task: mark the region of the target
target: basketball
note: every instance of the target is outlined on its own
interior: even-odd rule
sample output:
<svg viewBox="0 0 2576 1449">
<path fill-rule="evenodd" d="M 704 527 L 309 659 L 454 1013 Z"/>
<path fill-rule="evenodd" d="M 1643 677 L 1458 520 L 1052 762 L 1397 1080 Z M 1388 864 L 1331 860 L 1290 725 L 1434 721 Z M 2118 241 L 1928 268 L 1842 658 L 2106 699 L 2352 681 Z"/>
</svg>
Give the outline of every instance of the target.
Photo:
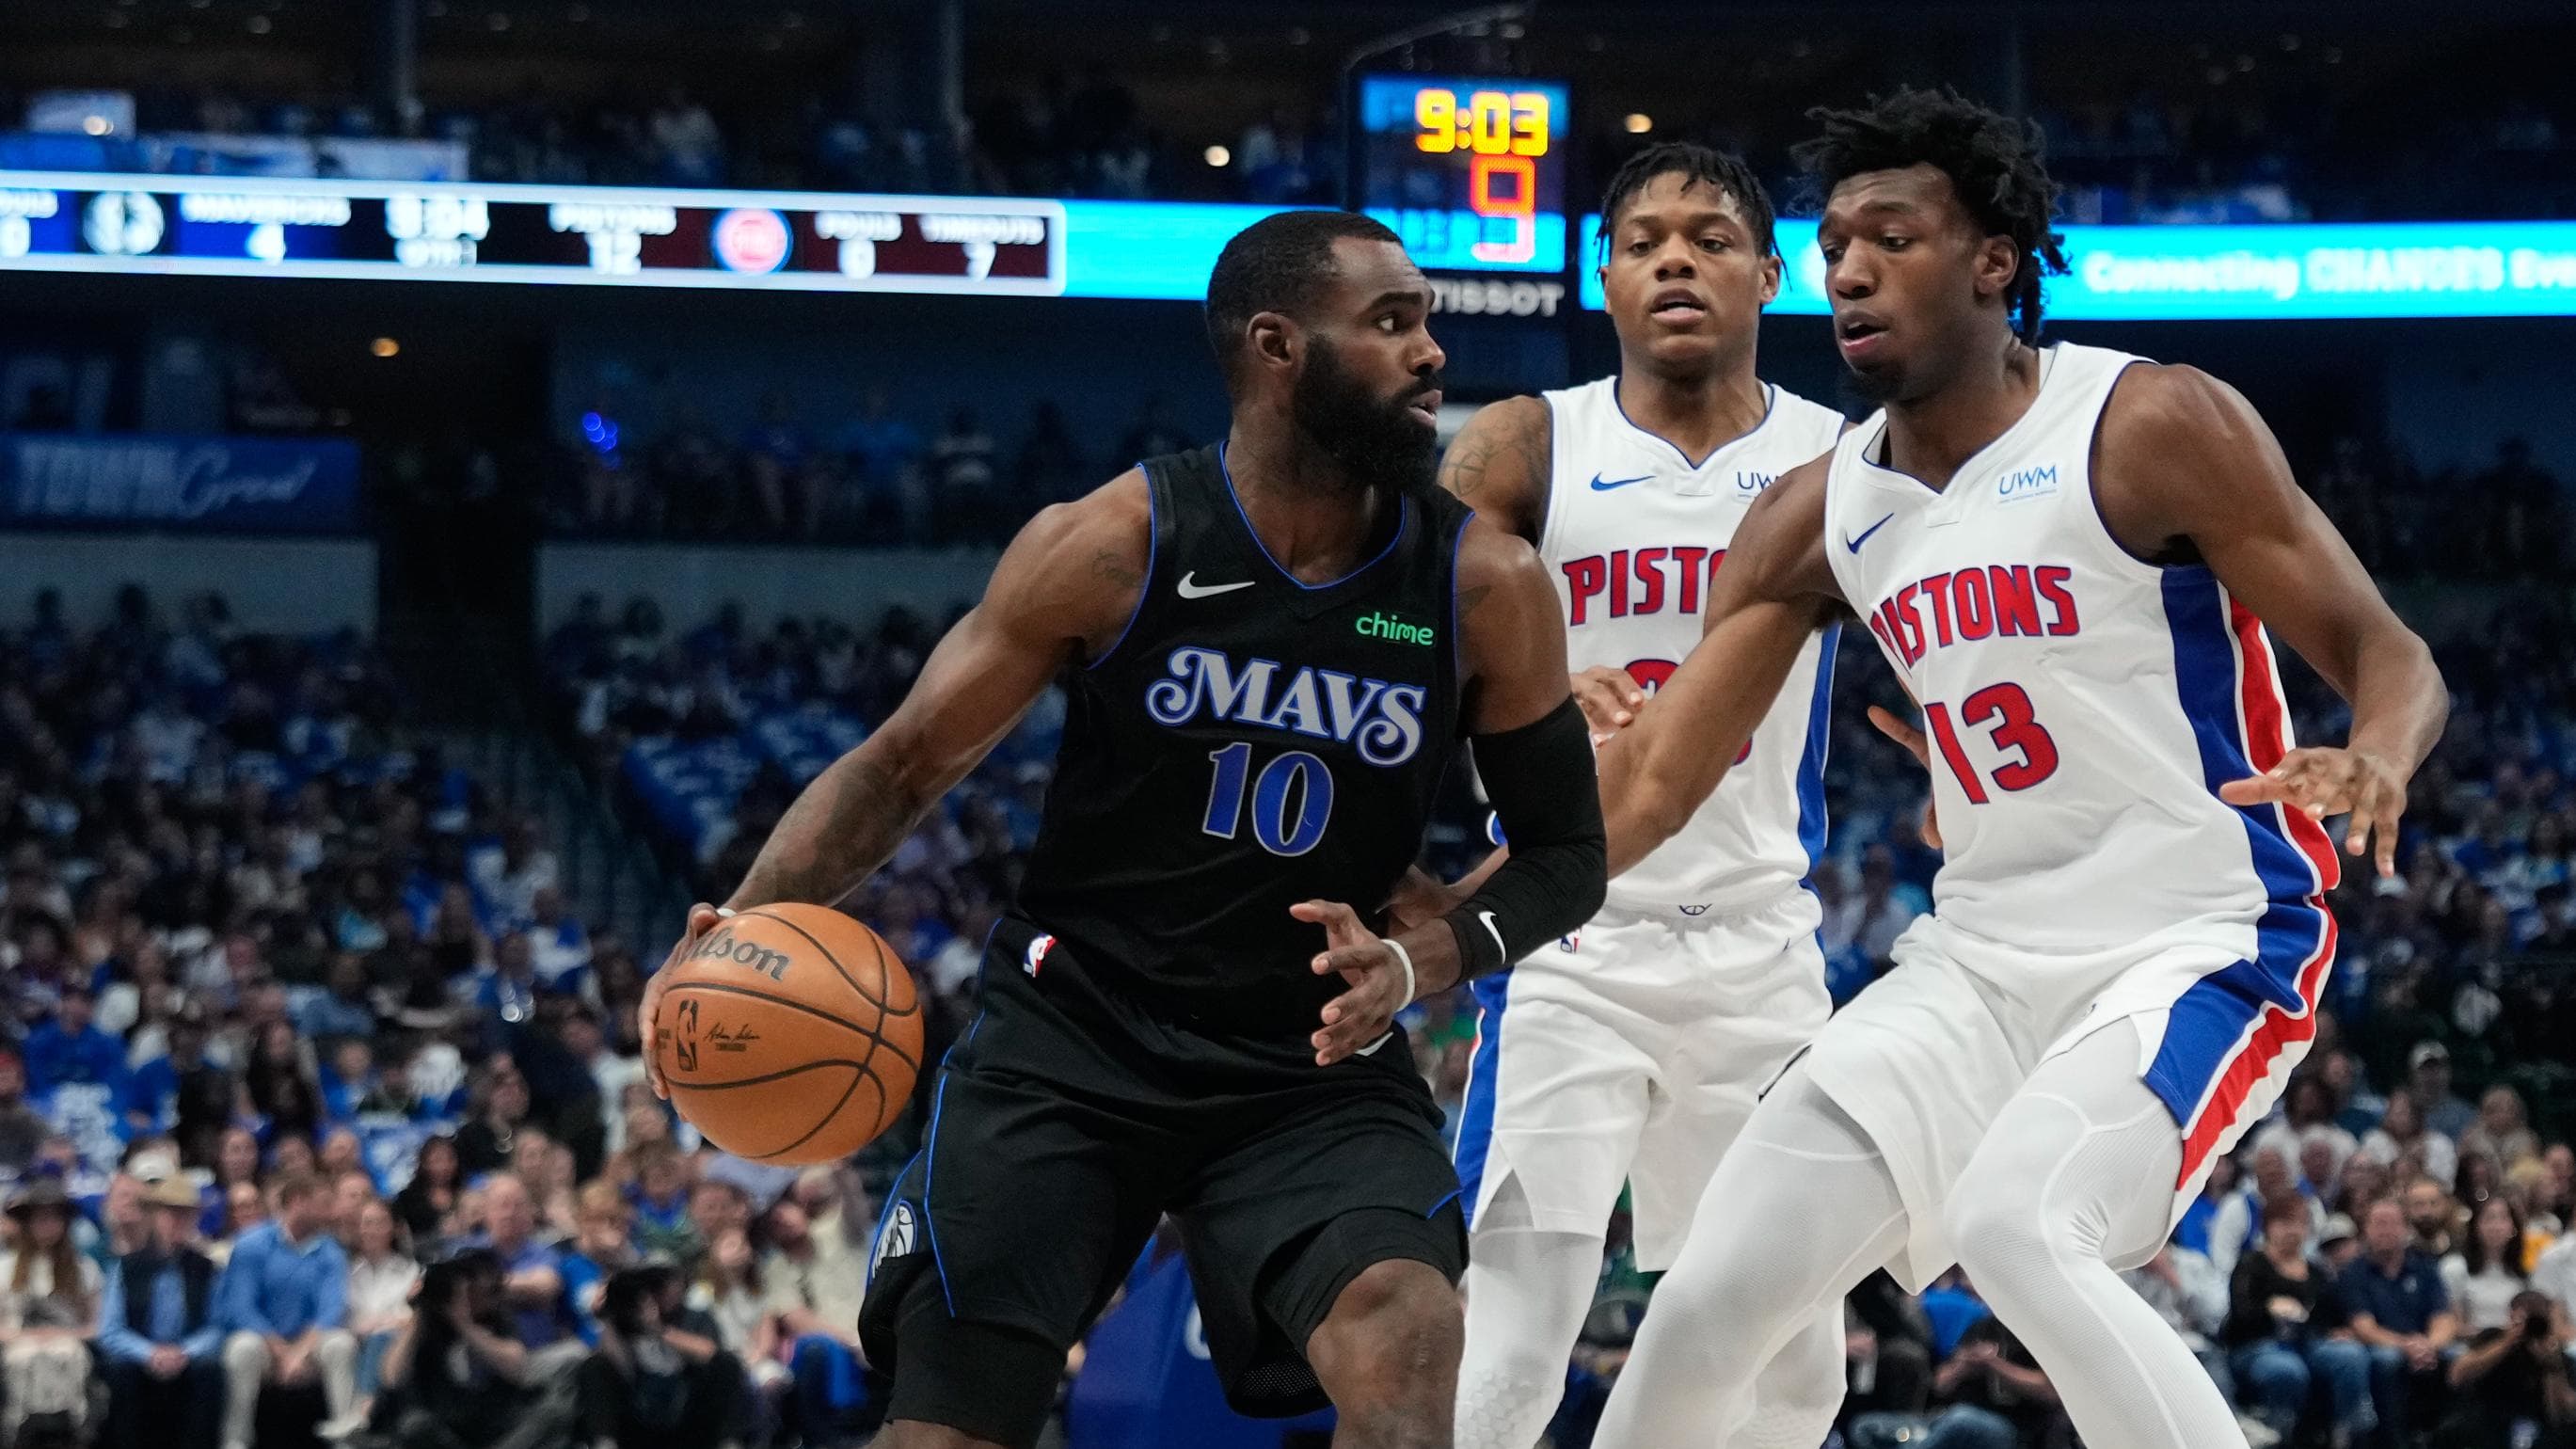
<svg viewBox="0 0 2576 1449">
<path fill-rule="evenodd" d="M 897 955 L 869 928 L 833 909 L 805 904 L 777 904 L 743 911 L 720 922 L 674 967 L 658 1012 L 652 1048 L 677 1110 L 715 1146 L 749 1160 L 789 1166 L 842 1159 L 872 1141 L 899 1117 L 916 1083 L 923 1049 L 923 1017 L 914 982 Z"/>
</svg>

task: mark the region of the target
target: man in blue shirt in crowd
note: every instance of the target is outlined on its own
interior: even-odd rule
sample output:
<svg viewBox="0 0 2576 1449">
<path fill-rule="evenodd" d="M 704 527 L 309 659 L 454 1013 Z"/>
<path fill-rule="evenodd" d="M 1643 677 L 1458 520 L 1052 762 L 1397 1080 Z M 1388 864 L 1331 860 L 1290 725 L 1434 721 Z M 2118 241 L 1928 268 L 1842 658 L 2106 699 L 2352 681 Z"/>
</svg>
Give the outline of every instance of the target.
<svg viewBox="0 0 2576 1449">
<path fill-rule="evenodd" d="M 61 990 L 55 1019 L 29 1033 L 25 1043 L 24 1060 L 31 1090 L 42 1099 L 66 1085 L 83 1084 L 108 1088 L 111 1102 L 123 1096 L 126 1072 L 124 1044 L 119 1038 L 94 1026 L 94 1001 L 86 986 L 66 983 Z"/>
<path fill-rule="evenodd" d="M 535 1236 L 537 1223 L 532 1197 L 515 1173 L 495 1172 L 483 1180 L 486 1233 L 470 1241 L 472 1246 L 488 1247 L 500 1258 L 506 1275 L 505 1292 L 521 1344 L 532 1350 L 544 1349 L 572 1336 L 574 1326 L 567 1311 L 562 1262 L 559 1253 Z"/>
<path fill-rule="evenodd" d="M 229 1386 L 223 1436 L 224 1449 L 248 1449 L 258 1400 L 264 1386 L 309 1383 L 318 1373 L 326 1396 L 327 1418 L 317 1431 L 324 1438 L 344 1438 L 360 1426 L 354 1415 L 356 1340 L 346 1329 L 347 1263 L 341 1247 L 327 1235 L 334 1201 L 321 1180 L 307 1172 L 284 1177 L 276 1187 L 276 1218 L 241 1234 L 219 1288 L 220 1318 L 227 1333 L 223 1355 Z"/>
<path fill-rule="evenodd" d="M 200 1204 L 194 1188 L 174 1176 L 145 1187 L 146 1246 L 112 1263 L 105 1283 L 96 1348 L 110 1393 L 103 1449 L 133 1449 L 175 1441 L 179 1449 L 214 1449 L 227 1386 L 218 1352 L 223 1330 L 216 1317 L 217 1268 L 191 1241 Z"/>
<path fill-rule="evenodd" d="M 2401 1203 L 2385 1196 L 2371 1204 L 2363 1225 L 2364 1252 L 2344 1269 L 2339 1284 L 2354 1334 L 2370 1351 L 2373 1399 L 2381 1422 L 2402 1438 L 2408 1431 L 2411 1415 L 2436 1400 L 2442 1389 L 2443 1355 L 2457 1337 L 2459 1321 L 2434 1258 L 2411 1246 L 2412 1234 Z"/>
</svg>

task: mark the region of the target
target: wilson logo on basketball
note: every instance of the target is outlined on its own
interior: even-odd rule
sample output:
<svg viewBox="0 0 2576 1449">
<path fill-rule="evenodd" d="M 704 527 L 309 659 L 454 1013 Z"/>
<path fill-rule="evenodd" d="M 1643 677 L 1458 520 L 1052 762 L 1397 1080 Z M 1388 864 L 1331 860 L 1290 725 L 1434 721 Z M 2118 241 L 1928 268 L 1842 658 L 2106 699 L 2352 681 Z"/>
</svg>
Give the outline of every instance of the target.
<svg viewBox="0 0 2576 1449">
<path fill-rule="evenodd" d="M 792 960 L 787 953 L 737 938 L 732 926 L 725 926 L 710 934 L 693 954 L 693 959 L 730 961 L 766 975 L 774 981 L 783 979 Z"/>
</svg>

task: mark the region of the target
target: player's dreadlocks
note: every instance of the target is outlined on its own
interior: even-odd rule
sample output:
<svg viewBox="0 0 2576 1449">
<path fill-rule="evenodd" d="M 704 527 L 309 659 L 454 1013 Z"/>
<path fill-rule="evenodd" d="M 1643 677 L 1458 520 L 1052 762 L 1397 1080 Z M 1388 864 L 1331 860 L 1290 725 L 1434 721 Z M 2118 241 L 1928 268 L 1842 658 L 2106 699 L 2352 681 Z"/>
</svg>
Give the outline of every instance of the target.
<svg viewBox="0 0 2576 1449">
<path fill-rule="evenodd" d="M 1773 201 L 1743 159 L 1697 143 L 1673 141 L 1649 145 L 1627 158 L 1611 177 L 1600 203 L 1601 228 L 1595 243 L 1605 263 L 1620 210 L 1657 177 L 1675 173 L 1683 177 L 1685 185 L 1701 184 L 1735 197 L 1753 231 L 1755 245 L 1763 252 L 1776 254 Z"/>
<path fill-rule="evenodd" d="M 1948 88 L 1937 91 L 1906 87 L 1855 110 L 1814 109 L 1808 115 L 1823 126 L 1823 134 L 1794 148 L 1794 155 L 1826 193 L 1856 174 L 1928 164 L 1948 174 L 1961 200 L 1989 234 L 2009 236 L 2019 252 L 2019 265 L 2006 299 L 2017 336 L 2035 344 L 2043 317 L 2042 278 L 2068 271 L 2060 234 L 2051 227 L 2058 188 L 2043 169 L 2039 129 L 1967 100 Z"/>
</svg>

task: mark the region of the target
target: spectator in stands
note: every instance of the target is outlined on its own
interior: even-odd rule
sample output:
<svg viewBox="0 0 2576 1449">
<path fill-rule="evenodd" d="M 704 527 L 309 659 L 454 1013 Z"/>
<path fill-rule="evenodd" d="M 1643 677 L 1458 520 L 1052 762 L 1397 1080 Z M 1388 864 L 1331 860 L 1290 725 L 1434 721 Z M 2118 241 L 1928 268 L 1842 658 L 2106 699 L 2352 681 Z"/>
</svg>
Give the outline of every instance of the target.
<svg viewBox="0 0 2576 1449">
<path fill-rule="evenodd" d="M 216 1316 L 217 1267 L 194 1243 L 198 1197 L 182 1180 L 172 1177 L 148 1185 L 143 1196 L 149 1232 L 144 1246 L 119 1258 L 106 1277 L 97 1350 L 108 1391 L 104 1449 L 142 1449 L 147 1444 L 176 1444 L 179 1449 L 215 1449 L 227 1387 L 219 1351 L 223 1330 Z"/>
<path fill-rule="evenodd" d="M 2474 1335 L 2509 1326 L 2512 1301 L 2532 1286 L 2524 1265 L 2526 1220 L 2509 1196 L 2498 1195 L 2479 1205 L 2458 1251 L 2445 1256 L 2440 1263 L 2446 1292 L 2460 1317 L 2463 1333 Z"/>
<path fill-rule="evenodd" d="M 98 1263 L 79 1251 L 70 1232 L 75 1212 L 59 1181 L 40 1177 L 16 1194 L 6 1210 L 18 1229 L 16 1245 L 0 1256 L 0 1378 L 5 1378 L 6 1400 L 0 1419 L 6 1441 L 15 1444 L 30 1420 L 40 1417 L 56 1420 L 76 1438 L 86 1416 L 89 1355 L 85 1342 L 97 1328 L 103 1278 Z"/>
<path fill-rule="evenodd" d="M 324 1117 L 320 1091 L 304 1058 L 304 1045 L 290 1022 L 281 1019 L 270 1022 L 259 1031 L 256 1047 L 244 1073 L 244 1086 L 253 1108 L 267 1118 L 273 1141 L 302 1141 L 307 1144 Z"/>
<path fill-rule="evenodd" d="M 714 1449 L 726 1439 L 738 1415 L 744 1379 L 741 1365 L 722 1351 L 714 1325 L 702 1314 L 682 1308 L 684 1289 L 678 1273 L 666 1265 L 649 1265 L 621 1271 L 609 1279 L 603 1292 L 601 1344 L 581 1368 L 579 1398 L 582 1433 L 590 1443 L 632 1449 Z"/>
<path fill-rule="evenodd" d="M 334 1037 L 364 1038 L 375 1032 L 375 1013 L 368 995 L 364 966 L 355 954 L 345 952 L 335 955 L 326 975 L 325 990 L 306 996 L 297 1015 L 297 1026 L 306 1038 L 317 1041 Z"/>
<path fill-rule="evenodd" d="M 2353 1332 L 2369 1351 L 2373 1398 L 2379 1419 L 2400 1434 L 2410 1432 L 2415 1416 L 2440 1400 L 2442 1355 L 2457 1336 L 2458 1321 L 2443 1286 L 2438 1262 L 2413 1246 L 2403 1207 L 2396 1201 L 2374 1203 L 2362 1225 L 2363 1254 L 2343 1271 L 2339 1283 Z"/>
<path fill-rule="evenodd" d="M 2280 1113 L 2254 1135 L 2254 1149 L 2274 1148 L 2300 1167 L 2311 1190 L 2329 1189 L 2339 1177 L 2343 1160 L 2359 1148 L 2357 1140 L 2334 1121 L 2335 1104 L 2332 1091 L 2319 1073 L 2305 1072 L 2293 1078 L 2285 1092 Z M 2306 1160 L 2310 1143 L 2324 1144 L 2325 1155 L 2314 1164 Z"/>
<path fill-rule="evenodd" d="M 2217 1339 L 2229 1309 L 2229 1284 L 2216 1271 L 2205 1254 L 2170 1241 L 2147 1263 L 2121 1275 L 2190 1349 L 2223 1393 L 2232 1393 L 2233 1380 L 2227 1351 Z"/>
<path fill-rule="evenodd" d="M 15 1052 L 0 1047 L 0 1170 L 13 1176 L 25 1172 L 51 1128 L 25 1100 L 25 1077 L 21 1060 Z"/>
<path fill-rule="evenodd" d="M 2477 1123 L 2463 1132 L 2459 1140 L 2460 1152 L 2487 1156 L 2506 1169 L 2525 1159 L 2537 1157 L 2541 1148 L 2537 1137 L 2528 1124 L 2528 1112 L 2519 1093 L 2509 1086 L 2498 1084 L 2482 1095 Z"/>
<path fill-rule="evenodd" d="M 2451 1093 L 2451 1057 L 2448 1048 L 2438 1041 L 2424 1041 L 2413 1048 L 2408 1057 L 2408 1088 L 2428 1130 L 2456 1143 L 2478 1121 L 2478 1109 Z"/>
<path fill-rule="evenodd" d="M 2426 1127 L 2419 1102 L 2411 1090 L 2402 1088 L 2390 1093 L 2382 1120 L 2364 1138 L 2360 1151 L 2394 1170 L 2401 1161 L 2412 1161 L 2425 1175 L 2443 1183 L 2455 1180 L 2458 1168 L 2457 1150 L 2452 1140 Z"/>
<path fill-rule="evenodd" d="M 605 1181 L 592 1181 L 579 1189 L 577 1229 L 570 1248 L 562 1254 L 561 1267 L 566 1301 L 574 1316 L 576 1333 L 586 1345 L 598 1345 L 598 1316 L 604 1284 L 609 1276 L 637 1262 L 633 1241 L 633 1210 L 615 1184 Z"/>
<path fill-rule="evenodd" d="M 864 1425 L 857 1421 L 868 1407 L 856 1325 L 868 1275 L 870 1215 L 857 1173 L 846 1164 L 809 1169 L 799 1180 L 796 1192 L 769 1209 L 765 1236 L 772 1246 L 763 1268 L 770 1311 L 776 1315 L 781 1335 L 789 1342 L 799 1425 L 809 1441 L 831 1442 Z M 828 1204 L 822 1213 L 810 1216 L 802 1199 Z"/>
<path fill-rule="evenodd" d="M 1997 1319 L 1988 1315 L 1970 1326 L 1933 1378 L 1933 1397 L 1937 1405 L 1925 1436 L 1911 1442 L 1923 1449 L 2041 1449 L 2064 1416 L 2054 1386 L 2016 1337 Z"/>
<path fill-rule="evenodd" d="M 2354 1444 L 2378 1422 L 2371 1400 L 2368 1355 L 2349 1335 L 2349 1316 L 2331 1266 L 2309 1254 L 2305 1246 L 2310 1224 L 2305 1202 L 2285 1196 L 2267 1204 L 2260 1251 L 2247 1254 L 2239 1263 L 2229 1289 L 2229 1311 L 2221 1332 L 2239 1392 L 2260 1422 L 2285 1438 L 2294 1432 L 2310 1401 L 2312 1383 L 2325 1384 L 2333 1431 Z"/>
<path fill-rule="evenodd" d="M 2439 1184 L 2426 1179 L 2419 1179 L 2408 1184 L 2400 1199 L 2405 1211 L 2412 1240 L 2412 1246 L 2437 1261 L 2453 1251 L 2455 1231 L 2459 1221 L 2458 1210 L 2450 1196 Z"/>
<path fill-rule="evenodd" d="M 892 409 L 887 393 L 881 386 L 870 386 L 857 413 L 843 427 L 836 440 L 864 502 L 864 516 L 880 529 L 896 523 L 902 511 L 902 476 L 924 453 L 924 440 L 919 430 Z M 903 541 L 920 542 L 919 538 L 907 537 Z"/>
<path fill-rule="evenodd" d="M 386 1203 L 371 1198 L 356 1212 L 355 1246 L 350 1255 L 348 1287 L 348 1327 L 359 1343 L 356 1372 L 357 1416 L 365 1419 L 383 1385 L 383 1363 L 398 1335 L 413 1321 L 412 1295 L 420 1280 L 420 1266 L 403 1248 L 400 1224 Z"/>
<path fill-rule="evenodd" d="M 774 536 L 813 537 L 818 532 L 827 484 L 819 459 L 803 427 L 797 422 L 792 401 L 784 393 L 773 393 L 763 399 L 758 420 L 743 435 L 742 452 L 752 499 L 758 509 L 761 532 Z"/>
<path fill-rule="evenodd" d="M 543 1350 L 570 1337 L 572 1326 L 564 1313 L 564 1282 L 559 1253 L 536 1236 L 537 1212 L 526 1184 L 512 1172 L 495 1172 L 482 1184 L 485 1230 L 473 1245 L 491 1249 L 505 1270 L 505 1301 L 512 1312 L 516 1341 L 533 1350 Z"/>
<path fill-rule="evenodd" d="M 105 1087 L 115 1094 L 110 1101 L 121 1100 L 126 1076 L 124 1043 L 93 1024 L 94 999 L 86 985 L 66 983 L 59 992 L 54 1019 L 28 1034 L 25 1050 L 25 1068 L 30 1088 L 40 1096 L 49 1096 L 68 1084 Z"/>
<path fill-rule="evenodd" d="M 231 1253 L 243 1236 L 270 1222 L 267 1194 L 257 1182 L 243 1179 L 220 1191 L 217 1224 L 218 1241 L 210 1246 L 210 1253 L 220 1263 L 228 1263 Z"/>
<path fill-rule="evenodd" d="M 470 1119 L 456 1132 L 455 1145 L 462 1172 L 469 1178 L 509 1167 L 517 1133 L 529 1117 L 531 1106 L 527 1081 L 508 1057 L 494 1057 L 476 1091 Z"/>
<path fill-rule="evenodd" d="M 394 1439 L 404 1449 L 538 1449 L 562 1430 L 565 1415 L 534 1388 L 537 1378 L 530 1351 L 513 1336 L 501 1261 L 490 1250 L 477 1248 L 431 1264 L 424 1273 L 412 1320 L 400 1332 L 385 1356 L 384 1392 L 401 1396 L 394 1418 Z"/>
<path fill-rule="evenodd" d="M 424 1247 L 449 1235 L 449 1218 L 455 1209 L 464 1176 L 454 1136 L 442 1133 L 428 1138 L 420 1147 L 412 1177 L 395 1197 L 394 1209 L 411 1241 Z"/>
<path fill-rule="evenodd" d="M 961 406 L 953 411 L 946 428 L 931 444 L 929 460 L 939 532 L 943 541 L 993 537 L 996 527 L 1015 526 L 1019 519 L 1002 517 L 997 505 L 999 495 L 995 441 L 978 423 L 971 409 Z"/>
<path fill-rule="evenodd" d="M 637 1235 L 644 1250 L 675 1258 L 685 1257 L 696 1241 L 690 1229 L 689 1210 L 692 1196 L 688 1162 L 668 1140 L 633 1143 L 630 1153 L 635 1176 L 626 1193 L 635 1210 Z"/>
<path fill-rule="evenodd" d="M 531 892 L 526 931 L 536 978 L 542 992 L 579 995 L 586 987 L 593 946 L 582 922 L 566 913 L 561 888 L 549 883 Z"/>
<path fill-rule="evenodd" d="M 2506 1324 L 2479 1333 L 2448 1370 L 2455 1406 L 2435 1433 L 2436 1449 L 2487 1449 L 2510 1444 L 2518 1449 L 2568 1449 L 2576 1444 L 2576 1387 L 2571 1387 L 2568 1341 L 2545 1295 L 2525 1291 L 2510 1301 Z M 2524 1423 L 2535 1427 L 2528 1437 L 2515 1432 Z"/>
<path fill-rule="evenodd" d="M 348 1263 L 342 1250 L 326 1231 L 331 1203 L 323 1184 L 307 1174 L 282 1178 L 277 1187 L 277 1219 L 242 1231 L 234 1245 L 220 1286 L 221 1318 L 227 1332 L 223 1353 L 229 1385 L 223 1441 L 227 1449 L 248 1445 L 263 1386 L 321 1382 L 328 1412 L 319 1432 L 324 1438 L 341 1438 L 354 1431 L 356 1341 L 347 1330 Z"/>
<path fill-rule="evenodd" d="M 2544 1149 L 2542 1156 L 2542 1174 L 2534 1187 L 2531 1205 L 2533 1212 L 2550 1215 L 2563 1227 L 2576 1226 L 2576 1151 L 2567 1142 L 2554 1142 Z"/>
<path fill-rule="evenodd" d="M 710 1240 L 707 1250 L 701 1254 L 686 1296 L 687 1306 L 706 1314 L 717 1330 L 717 1341 L 727 1354 L 744 1366 L 752 1392 L 766 1401 L 764 1420 L 775 1421 L 775 1408 L 790 1386 L 790 1371 L 778 1360 L 777 1324 L 770 1310 L 761 1263 L 744 1228 L 729 1228 Z"/>
</svg>

